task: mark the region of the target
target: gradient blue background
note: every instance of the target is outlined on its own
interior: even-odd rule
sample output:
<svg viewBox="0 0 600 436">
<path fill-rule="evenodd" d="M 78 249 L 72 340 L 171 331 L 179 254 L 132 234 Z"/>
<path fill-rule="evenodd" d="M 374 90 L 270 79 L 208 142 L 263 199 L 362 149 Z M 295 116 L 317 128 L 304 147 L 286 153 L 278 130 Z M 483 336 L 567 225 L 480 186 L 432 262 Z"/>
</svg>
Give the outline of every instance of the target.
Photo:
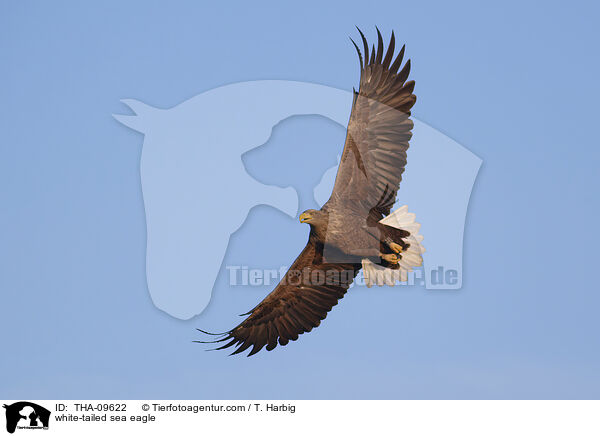
<svg viewBox="0 0 600 436">
<path fill-rule="evenodd" d="M 600 64 L 597 55 L 599 6 L 581 2 L 495 2 L 360 2 L 242 5 L 190 2 L 95 2 L 14 2 L 0 5 L 0 327 L 3 352 L 0 361 L 0 398 L 600 398 L 600 362 L 598 270 L 598 157 L 597 127 Z M 145 281 L 145 221 L 138 173 L 142 136 L 116 123 L 110 113 L 125 113 L 119 99 L 133 97 L 159 107 L 169 107 L 218 85 L 253 79 L 293 79 L 351 89 L 359 81 L 356 55 L 346 36 L 355 36 L 355 23 L 374 35 L 373 25 L 407 43 L 419 99 L 413 114 L 469 148 L 484 160 L 471 200 L 465 237 L 464 286 L 460 291 L 426 291 L 420 288 L 353 290 L 336 308 L 320 328 L 283 349 L 250 358 L 230 358 L 190 342 L 215 313 L 185 321 L 172 318 L 152 306 Z M 245 233 L 235 234 L 231 246 L 239 248 L 273 211 L 260 206 L 251 212 Z M 315 121 L 327 141 L 341 137 L 335 126 Z M 230 327 L 240 310 L 234 306 L 220 317 L 220 327 Z M 280 247 L 280 234 L 264 245 L 289 256 L 297 249 Z M 268 290 L 257 287 L 243 297 L 258 301 Z M 305 238 L 306 227 L 296 226 L 299 237 Z M 293 123 L 286 134 L 293 138 Z"/>
</svg>

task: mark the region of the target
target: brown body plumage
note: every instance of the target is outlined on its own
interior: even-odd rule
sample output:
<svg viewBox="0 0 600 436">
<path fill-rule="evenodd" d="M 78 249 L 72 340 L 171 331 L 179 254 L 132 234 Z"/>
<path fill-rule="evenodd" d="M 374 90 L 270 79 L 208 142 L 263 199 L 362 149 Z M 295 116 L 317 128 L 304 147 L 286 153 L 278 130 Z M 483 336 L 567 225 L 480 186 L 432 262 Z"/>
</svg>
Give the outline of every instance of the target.
<svg viewBox="0 0 600 436">
<path fill-rule="evenodd" d="M 364 60 L 360 49 L 354 44 L 359 55 L 361 74 L 359 92 L 354 91 L 353 107 L 347 130 L 347 135 L 332 195 L 320 211 L 308 210 L 300 216 L 301 221 L 311 225 L 308 243 L 278 285 L 264 300 L 248 313 L 248 318 L 214 342 L 226 342 L 219 349 L 235 346 L 239 347 L 231 354 L 236 354 L 253 347 L 249 355 L 255 354 L 264 347 L 269 350 L 297 339 L 298 335 L 316 328 L 331 309 L 344 295 L 362 266 L 361 259 L 368 259 L 387 268 L 397 268 L 402 249 L 407 249 L 409 232 L 382 224 L 378 222 L 389 213 L 394 203 L 406 162 L 406 154 L 413 124 L 410 118 L 410 111 L 416 100 L 413 81 L 407 81 L 410 69 L 410 60 L 400 69 L 404 53 L 404 46 L 393 61 L 395 40 L 393 33 L 387 50 L 384 54 L 383 40 L 378 29 L 378 46 L 370 51 L 365 36 L 359 31 L 363 42 Z"/>
</svg>

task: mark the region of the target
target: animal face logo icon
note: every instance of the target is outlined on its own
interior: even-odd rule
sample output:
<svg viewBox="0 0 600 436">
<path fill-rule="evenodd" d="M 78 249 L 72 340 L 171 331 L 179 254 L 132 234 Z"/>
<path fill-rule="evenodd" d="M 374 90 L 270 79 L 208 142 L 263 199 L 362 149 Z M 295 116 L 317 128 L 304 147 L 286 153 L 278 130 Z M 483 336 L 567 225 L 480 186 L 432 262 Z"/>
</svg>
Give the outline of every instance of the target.
<svg viewBox="0 0 600 436">
<path fill-rule="evenodd" d="M 4 405 L 6 417 L 6 428 L 9 433 L 14 433 L 17 428 L 36 429 L 47 429 L 49 426 L 49 421 L 51 412 L 45 408 L 34 403 L 24 401 L 20 402 L 17 402 L 10 405 Z"/>
<path fill-rule="evenodd" d="M 335 122 L 343 129 L 347 124 L 353 96 L 351 92 L 311 83 L 266 80 L 232 84 L 205 92 L 169 109 L 158 109 L 135 100 L 122 100 L 136 115 L 113 115 L 118 121 L 144 135 L 141 157 L 140 171 L 147 230 L 146 274 L 149 290 L 154 304 L 174 317 L 188 319 L 202 312 L 208 304 L 232 234 L 241 230 L 251 208 L 266 204 L 295 219 L 298 213 L 298 189 L 263 184 L 247 173 L 241 155 L 267 143 L 277 123 L 298 115 L 319 115 Z M 456 289 L 461 288 L 463 231 L 469 196 L 482 160 L 456 142 L 418 120 L 415 121 L 409 152 L 410 163 L 402 189 L 401 204 L 410 204 L 411 211 L 417 214 L 427 240 L 423 271 L 424 283 L 427 288 Z M 320 208 L 333 188 L 337 166 L 325 171 L 318 185 L 312 187 L 315 201 Z M 451 281 L 435 281 L 436 273 L 440 268 L 454 273 Z M 254 263 L 259 265 L 261 241 L 257 236 Z M 302 159 L 318 159 L 312 153 L 306 153 Z M 283 162 L 292 168 L 299 162 Z"/>
</svg>

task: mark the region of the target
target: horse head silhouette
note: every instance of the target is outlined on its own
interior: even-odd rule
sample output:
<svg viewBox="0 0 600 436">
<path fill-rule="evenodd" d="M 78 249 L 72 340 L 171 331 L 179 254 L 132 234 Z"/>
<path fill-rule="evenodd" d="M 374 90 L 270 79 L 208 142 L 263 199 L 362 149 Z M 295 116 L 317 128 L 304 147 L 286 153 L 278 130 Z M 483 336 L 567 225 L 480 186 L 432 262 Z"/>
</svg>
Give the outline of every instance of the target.
<svg viewBox="0 0 600 436">
<path fill-rule="evenodd" d="M 274 126 L 294 115 L 321 115 L 345 126 L 351 106 L 352 93 L 330 87 L 302 82 L 265 80 L 237 83 L 210 90 L 169 109 L 159 109 L 131 99 L 122 100 L 136 115 L 112 115 L 121 123 L 144 134 L 140 168 L 147 227 L 146 276 L 151 297 L 157 307 L 180 319 L 187 319 L 202 312 L 208 303 L 232 233 L 243 224 L 250 209 L 261 204 L 272 206 L 293 217 L 297 215 L 298 195 L 292 187 L 269 186 L 259 182 L 247 173 L 241 158 L 242 154 L 267 142 Z M 416 120 L 407 172 L 411 173 L 401 190 L 403 200 L 413 205 L 427 229 L 430 264 L 433 269 L 442 264 L 460 271 L 462 263 L 462 235 L 468 200 L 481 160 L 446 136 Z M 331 192 L 335 171 L 332 167 L 325 175 L 315 191 L 315 198 L 319 203 Z M 272 165 L 294 165 L 294 162 L 273 162 Z M 462 285 L 459 280 L 448 287 L 457 289 Z"/>
</svg>

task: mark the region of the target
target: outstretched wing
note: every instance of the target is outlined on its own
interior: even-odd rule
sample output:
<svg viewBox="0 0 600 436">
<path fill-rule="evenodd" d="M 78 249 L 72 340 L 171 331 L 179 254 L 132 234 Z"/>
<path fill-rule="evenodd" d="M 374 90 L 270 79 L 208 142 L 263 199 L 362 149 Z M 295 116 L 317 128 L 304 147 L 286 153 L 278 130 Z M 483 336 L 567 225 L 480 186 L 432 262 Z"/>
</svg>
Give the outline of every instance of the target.
<svg viewBox="0 0 600 436">
<path fill-rule="evenodd" d="M 364 48 L 364 64 L 361 51 L 353 41 L 359 56 L 361 71 L 359 92 L 354 91 L 353 106 L 348 126 L 345 144 L 332 194 L 325 207 L 332 208 L 337 204 L 349 201 L 360 202 L 366 210 L 376 211 L 382 215 L 388 215 L 394 203 L 406 162 L 406 153 L 412 133 L 413 123 L 410 119 L 410 111 L 417 99 L 413 93 L 415 82 L 407 80 L 410 69 L 410 59 L 398 73 L 402 62 L 405 48 L 403 47 L 393 62 L 395 39 L 393 32 L 385 56 L 381 33 L 377 29 L 378 39 L 378 47 L 373 46 L 371 53 L 366 40 L 359 28 Z"/>
<path fill-rule="evenodd" d="M 248 313 L 250 316 L 235 328 L 223 334 L 224 337 L 212 342 L 229 342 L 216 349 L 222 349 L 235 346 L 239 347 L 232 354 L 240 353 L 253 346 L 249 356 L 259 352 L 266 344 L 266 349 L 270 351 L 276 347 L 278 342 L 282 346 L 297 339 L 300 334 L 307 332 L 318 326 L 332 308 L 344 295 L 361 267 L 361 264 L 322 264 L 322 246 L 310 237 L 309 242 L 278 285 L 264 300 Z"/>
</svg>

